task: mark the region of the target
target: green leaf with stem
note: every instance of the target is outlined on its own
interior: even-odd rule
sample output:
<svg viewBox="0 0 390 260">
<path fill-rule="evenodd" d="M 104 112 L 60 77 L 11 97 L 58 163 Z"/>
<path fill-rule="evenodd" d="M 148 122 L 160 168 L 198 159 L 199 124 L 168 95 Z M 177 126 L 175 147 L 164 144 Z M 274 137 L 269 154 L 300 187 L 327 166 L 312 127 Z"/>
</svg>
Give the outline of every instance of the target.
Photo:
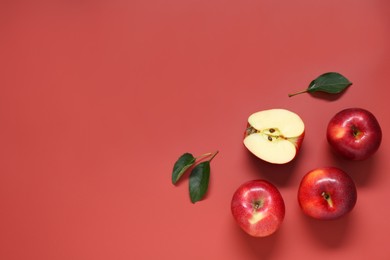
<svg viewBox="0 0 390 260">
<path fill-rule="evenodd" d="M 319 92 L 323 92 L 333 94 L 337 94 L 342 92 L 343 91 L 353 83 L 348 80 L 348 79 L 339 73 L 335 72 L 329 72 L 321 75 L 312 81 L 307 89 L 293 94 L 289 94 L 288 96 L 291 97 L 299 94 L 306 93 L 311 93 L 319 91 Z"/>
<path fill-rule="evenodd" d="M 210 174 L 210 163 L 213 158 L 217 155 L 218 151 L 213 154 L 209 154 L 212 156 L 209 160 L 199 163 L 192 171 L 190 175 L 189 183 L 189 187 L 190 197 L 192 203 L 196 203 L 198 201 L 202 200 L 208 189 Z"/>
</svg>

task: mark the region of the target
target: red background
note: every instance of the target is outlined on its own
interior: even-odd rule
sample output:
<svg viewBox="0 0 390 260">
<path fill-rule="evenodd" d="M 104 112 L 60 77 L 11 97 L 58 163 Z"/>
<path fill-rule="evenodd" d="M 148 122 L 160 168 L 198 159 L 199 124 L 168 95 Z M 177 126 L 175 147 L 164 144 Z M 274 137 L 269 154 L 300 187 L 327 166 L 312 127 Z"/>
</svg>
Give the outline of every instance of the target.
<svg viewBox="0 0 390 260">
<path fill-rule="evenodd" d="M 0 16 L 0 259 L 313 259 L 390 259 L 388 243 L 390 182 L 389 139 L 386 134 L 390 124 L 388 112 L 390 56 L 390 2 L 385 0 L 339 1 L 192 0 L 86 1 L 49 1 L 45 2 L 1 1 Z M 281 166 L 271 165 L 255 159 L 242 145 L 242 136 L 248 115 L 259 110 L 277 107 L 289 109 L 299 114 L 306 123 L 306 135 L 300 155 L 291 163 Z M 345 218 L 331 222 L 315 221 L 304 216 L 298 206 L 296 195 L 300 180 L 307 171 L 320 166 L 337 166 L 348 172 L 356 182 L 358 189 L 358 202 L 353 212 Z M 268 179 L 280 189 L 286 204 L 286 218 L 280 230 L 269 238 L 257 239 L 245 235 L 234 222 L 230 212 L 230 200 L 235 189 L 245 181 L 259 178 Z M 326 124 L 337 111 L 348 107 L 361 107 L 370 110 L 380 121 L 384 135 L 382 144 L 377 154 L 366 161 L 352 162 L 337 158 L 330 150 L 325 138 Z M 188 199 L 188 175 L 176 186 L 171 185 L 171 173 L 174 161 L 185 151 L 195 155 L 220 150 L 212 162 L 210 186 L 206 199 L 194 205 Z M 288 98 L 287 93 L 305 89 L 313 78 L 327 71 L 338 71 L 354 83 L 343 95 L 304 95 Z"/>
</svg>

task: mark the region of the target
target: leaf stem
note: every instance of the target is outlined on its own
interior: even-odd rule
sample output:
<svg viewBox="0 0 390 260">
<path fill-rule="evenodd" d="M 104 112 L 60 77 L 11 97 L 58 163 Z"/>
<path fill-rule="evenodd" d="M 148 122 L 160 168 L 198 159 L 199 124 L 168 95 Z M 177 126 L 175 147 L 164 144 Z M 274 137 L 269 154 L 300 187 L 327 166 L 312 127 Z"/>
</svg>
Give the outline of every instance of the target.
<svg viewBox="0 0 390 260">
<path fill-rule="evenodd" d="M 305 90 L 291 94 L 288 94 L 289 98 L 290 97 L 300 94 L 308 92 L 307 88 L 306 90 Z"/>
<path fill-rule="evenodd" d="M 211 156 L 213 154 L 210 152 L 208 153 L 206 153 L 199 156 L 195 158 L 196 160 L 203 159 L 203 158 Z"/>
<path fill-rule="evenodd" d="M 212 157 L 208 160 L 210 161 L 217 155 L 219 151 L 215 151 L 217 152 L 211 153 L 211 152 L 203 154 L 195 158 L 196 160 L 200 160 L 210 156 Z"/>
<path fill-rule="evenodd" d="M 218 149 L 212 156 L 209 160 L 210 163 L 211 161 L 219 152 Z"/>
</svg>

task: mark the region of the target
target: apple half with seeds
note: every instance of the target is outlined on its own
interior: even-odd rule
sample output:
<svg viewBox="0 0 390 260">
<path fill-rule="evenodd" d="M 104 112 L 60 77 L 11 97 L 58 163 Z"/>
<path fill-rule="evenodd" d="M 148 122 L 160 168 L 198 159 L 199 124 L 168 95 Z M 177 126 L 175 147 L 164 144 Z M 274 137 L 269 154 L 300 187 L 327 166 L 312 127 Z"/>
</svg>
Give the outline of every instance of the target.
<svg viewBox="0 0 390 260">
<path fill-rule="evenodd" d="M 259 158 L 270 163 L 277 164 L 284 164 L 289 162 L 295 158 L 301 146 L 305 132 L 305 126 L 301 118 L 295 113 L 285 109 L 270 109 L 257 112 L 249 116 L 246 130 L 244 134 L 244 145 L 249 151 Z"/>
</svg>

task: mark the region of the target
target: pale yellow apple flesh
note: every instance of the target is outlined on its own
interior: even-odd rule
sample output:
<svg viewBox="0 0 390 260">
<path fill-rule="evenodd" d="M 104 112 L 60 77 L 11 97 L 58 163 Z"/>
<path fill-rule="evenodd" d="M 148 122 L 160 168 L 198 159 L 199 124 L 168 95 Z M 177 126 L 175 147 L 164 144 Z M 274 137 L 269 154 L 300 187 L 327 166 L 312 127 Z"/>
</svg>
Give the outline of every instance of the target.
<svg viewBox="0 0 390 260">
<path fill-rule="evenodd" d="M 304 135 L 305 126 L 301 118 L 297 114 L 285 109 L 271 109 L 254 113 L 248 117 L 248 125 L 244 139 L 244 144 L 249 151 L 259 158 L 265 161 L 276 164 L 283 164 L 291 161 L 296 155 Z"/>
</svg>

